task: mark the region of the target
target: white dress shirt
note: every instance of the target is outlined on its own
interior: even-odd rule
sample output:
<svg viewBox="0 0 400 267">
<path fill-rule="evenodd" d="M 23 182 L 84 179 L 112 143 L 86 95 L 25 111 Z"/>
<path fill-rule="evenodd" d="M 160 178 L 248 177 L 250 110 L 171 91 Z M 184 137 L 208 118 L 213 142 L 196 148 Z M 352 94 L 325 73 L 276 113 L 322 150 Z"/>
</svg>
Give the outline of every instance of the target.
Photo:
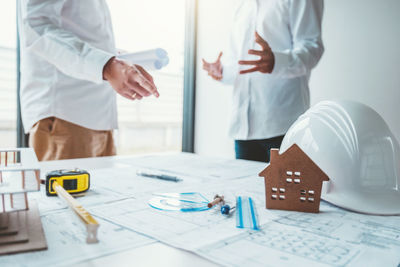
<svg viewBox="0 0 400 267">
<path fill-rule="evenodd" d="M 223 83 L 234 83 L 233 94 L 233 111 L 231 121 L 230 136 L 237 140 L 249 140 L 270 138 L 285 134 L 292 123 L 305 111 L 309 108 L 310 98 L 308 85 L 311 69 L 315 67 L 323 53 L 323 46 L 321 36 L 321 23 L 323 11 L 323 0 L 240 0 L 234 18 L 234 22 L 231 37 L 230 47 L 223 58 Z M 255 73 L 239 75 L 239 70 L 252 68 L 253 66 L 238 66 L 238 60 L 252 60 L 260 58 L 247 53 L 249 49 L 261 50 L 260 46 L 255 43 L 255 30 L 259 33 L 262 38 L 268 42 L 275 56 L 275 65 L 272 74 Z"/>
<path fill-rule="evenodd" d="M 117 128 L 116 94 L 109 84 L 103 80 L 102 71 L 105 64 L 116 52 L 110 14 L 105 0 L 21 0 L 19 15 L 19 24 L 21 55 L 21 89 L 20 93 L 22 120 L 26 133 L 39 120 L 52 116 L 95 130 L 108 130 Z"/>
</svg>

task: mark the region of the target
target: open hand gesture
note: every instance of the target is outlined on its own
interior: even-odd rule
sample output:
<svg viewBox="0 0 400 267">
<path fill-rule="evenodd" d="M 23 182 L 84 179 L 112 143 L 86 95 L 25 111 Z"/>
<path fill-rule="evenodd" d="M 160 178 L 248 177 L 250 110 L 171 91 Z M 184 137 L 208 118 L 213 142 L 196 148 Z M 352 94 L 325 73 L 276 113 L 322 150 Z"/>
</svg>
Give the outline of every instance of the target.
<svg viewBox="0 0 400 267">
<path fill-rule="evenodd" d="M 255 42 L 259 44 L 261 46 L 262 50 L 256 50 L 250 49 L 248 52 L 249 54 L 254 55 L 260 56 L 260 60 L 242 60 L 238 61 L 239 65 L 250 65 L 255 66 L 249 69 L 240 71 L 240 74 L 243 74 L 250 73 L 258 71 L 262 73 L 271 73 L 273 70 L 275 62 L 275 58 L 273 53 L 267 41 L 265 41 L 256 31 L 255 33 Z"/>
<path fill-rule="evenodd" d="M 222 65 L 220 60 L 223 53 L 221 51 L 217 59 L 214 63 L 210 63 L 202 59 L 203 63 L 203 69 L 207 71 L 209 76 L 218 81 L 222 79 Z"/>
</svg>

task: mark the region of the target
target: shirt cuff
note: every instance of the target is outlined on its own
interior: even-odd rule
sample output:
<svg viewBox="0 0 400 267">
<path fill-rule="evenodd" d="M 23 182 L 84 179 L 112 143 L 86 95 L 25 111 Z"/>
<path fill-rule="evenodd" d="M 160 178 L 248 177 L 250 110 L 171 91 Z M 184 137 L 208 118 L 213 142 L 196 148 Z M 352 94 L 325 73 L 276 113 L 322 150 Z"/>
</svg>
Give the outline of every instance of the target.
<svg viewBox="0 0 400 267">
<path fill-rule="evenodd" d="M 228 85 L 232 85 L 236 77 L 235 72 L 235 68 L 233 66 L 229 65 L 223 65 L 223 69 L 221 82 Z"/>
<path fill-rule="evenodd" d="M 105 65 L 111 58 L 115 56 L 113 53 L 111 53 L 95 48 L 94 48 L 86 55 L 85 60 L 84 72 L 88 74 L 88 78 L 93 82 L 99 84 L 103 82 L 103 69 Z"/>
<path fill-rule="evenodd" d="M 290 51 L 278 52 L 273 51 L 274 56 L 275 60 L 274 64 L 274 68 L 272 72 L 272 74 L 279 75 L 283 75 L 285 71 L 289 64 L 289 55 Z"/>
</svg>

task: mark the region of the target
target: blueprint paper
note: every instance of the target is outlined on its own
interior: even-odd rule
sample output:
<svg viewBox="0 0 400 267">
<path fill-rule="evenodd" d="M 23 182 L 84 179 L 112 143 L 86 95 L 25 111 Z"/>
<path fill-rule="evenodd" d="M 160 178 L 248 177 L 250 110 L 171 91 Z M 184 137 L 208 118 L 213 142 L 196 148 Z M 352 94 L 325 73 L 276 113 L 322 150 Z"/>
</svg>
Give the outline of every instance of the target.
<svg viewBox="0 0 400 267">
<path fill-rule="evenodd" d="M 91 177 L 91 183 L 90 190 L 81 197 L 76 197 L 77 200 L 85 207 L 95 206 L 140 195 L 147 192 L 153 192 L 153 190 L 157 190 L 162 191 L 169 187 L 173 187 L 175 183 L 172 183 L 168 181 L 161 181 L 156 179 L 152 179 L 136 175 L 136 169 L 132 167 L 122 167 L 116 169 L 108 168 L 93 170 L 87 169 Z M 44 185 L 41 185 L 41 191 L 29 194 L 29 198 L 37 201 L 38 203 L 41 215 L 44 215 L 55 210 L 68 208 L 68 205 L 56 196 L 47 197 L 45 192 Z M 188 178 L 186 182 L 189 183 L 193 182 L 193 179 Z"/>
<path fill-rule="evenodd" d="M 89 208 L 89 212 L 128 228 L 150 236 L 176 247 L 193 251 L 208 244 L 231 237 L 244 231 L 245 230 L 236 228 L 235 213 L 230 216 L 225 216 L 221 215 L 219 205 L 207 211 L 202 211 L 191 213 L 172 211 L 161 211 L 150 207 L 146 202 L 154 196 L 150 193 L 136 197 L 138 198 L 114 202 L 106 205 Z M 175 185 L 170 192 L 192 192 L 195 190 L 199 192 L 207 198 L 211 200 L 215 194 L 224 195 L 228 205 L 235 206 L 235 195 L 243 192 L 246 194 L 253 192 L 247 182 L 241 179 L 235 179 L 227 183 L 226 181 L 219 181 L 212 183 L 201 183 L 190 186 L 174 183 Z M 273 213 L 259 213 L 260 224 L 266 222 L 278 217 Z M 251 177 L 257 189 L 263 188 L 263 179 Z M 257 207 L 263 207 L 264 196 L 253 198 Z"/>
<path fill-rule="evenodd" d="M 173 190 L 179 186 L 197 188 L 198 184 L 209 182 L 211 179 L 192 177 L 192 176 L 180 174 L 179 177 L 182 181 L 178 183 L 169 181 L 146 177 L 137 175 L 137 171 L 143 169 L 140 167 L 131 167 L 112 169 L 90 170 L 96 188 L 109 192 L 110 198 L 111 200 L 113 195 L 118 195 L 120 200 L 128 198 L 141 198 L 149 200 L 151 197 L 147 198 L 155 193 L 177 192 Z M 163 171 L 161 173 L 170 174 L 172 173 Z M 103 203 L 111 202 L 104 199 Z"/>
<path fill-rule="evenodd" d="M 67 266 L 90 259 L 111 254 L 116 252 L 149 244 L 155 242 L 154 240 L 117 225 L 116 225 L 96 217 L 100 225 L 98 232 L 99 243 L 87 245 L 86 238 L 87 233 L 84 226 L 74 214 L 69 210 L 60 210 L 41 217 L 44 230 L 48 245 L 48 250 L 0 257 L 0 266 Z"/>
<path fill-rule="evenodd" d="M 180 154 L 160 155 L 152 155 L 129 159 L 122 159 L 121 162 L 137 167 L 141 167 L 163 171 L 172 174 L 181 174 L 193 177 L 205 179 L 230 179 L 252 176 L 256 176 L 266 167 L 265 163 L 250 161 L 229 159 L 206 157 L 190 153 L 178 153 Z"/>
<path fill-rule="evenodd" d="M 194 250 L 201 245 L 205 245 L 217 240 L 222 240 L 240 233 L 232 223 L 232 218 L 222 217 L 217 210 L 187 213 L 170 211 L 161 211 L 151 208 L 147 204 L 143 205 L 139 201 L 129 200 L 112 203 L 106 206 L 89 208 L 89 211 L 99 217 L 112 221 L 117 224 L 155 238 L 170 245 L 187 250 Z"/>
<path fill-rule="evenodd" d="M 83 197 L 75 197 L 84 207 L 89 206 L 120 200 L 126 198 L 125 195 L 119 195 L 118 193 L 108 189 L 99 187 L 94 185 Z M 32 193 L 28 196 L 30 200 L 36 200 L 38 203 L 41 215 L 45 215 L 55 210 L 62 209 L 67 209 L 68 207 L 65 201 L 62 200 L 56 196 L 48 197 L 44 191 L 44 188 L 39 192 Z"/>
<path fill-rule="evenodd" d="M 155 238 L 163 242 L 176 247 L 194 252 L 210 260 L 226 266 L 269 266 L 283 266 L 295 264 L 301 266 L 381 266 L 381 262 L 388 266 L 396 266 L 400 261 L 400 217 L 396 216 L 387 217 L 358 214 L 343 210 L 325 202 L 321 202 L 320 213 L 316 214 L 265 209 L 264 180 L 255 176 L 245 178 L 197 184 L 195 188 L 176 184 L 171 192 L 191 192 L 195 189 L 210 199 L 215 193 L 222 194 L 233 203 L 236 195 L 251 195 L 256 203 L 261 227 L 261 231 L 251 231 L 235 228 L 235 216 L 226 217 L 221 215 L 218 207 L 211 210 L 194 213 L 186 213 L 154 210 L 145 203 L 152 196 L 144 194 L 138 198 L 125 200 L 91 208 L 90 212 L 102 218 L 112 221 L 117 224 Z"/>
<path fill-rule="evenodd" d="M 57 198 L 50 198 L 40 194 L 34 195 L 41 201 L 41 205 L 47 212 L 42 216 L 50 251 L 53 247 L 59 251 L 67 250 L 67 257 L 71 253 L 87 254 L 86 258 L 91 258 L 131 247 L 140 246 L 153 240 L 138 233 L 160 240 L 167 244 L 196 253 L 210 260 L 225 266 L 391 266 L 397 267 L 400 262 L 400 216 L 372 216 L 350 212 L 321 201 L 320 213 L 316 214 L 265 209 L 264 180 L 256 175 L 266 166 L 262 163 L 207 158 L 189 154 L 178 154 L 163 156 L 150 156 L 120 159 L 123 167 L 91 170 L 93 193 L 79 200 L 100 222 L 100 232 L 104 230 L 104 234 L 99 235 L 100 243 L 96 249 L 91 249 L 91 245 L 81 244 L 85 240 L 83 234 L 70 235 L 61 229 L 74 229 L 73 232 L 83 230 L 67 220 L 66 214 L 71 211 L 62 204 L 55 204 Z M 157 193 L 176 193 L 178 192 L 198 192 L 211 200 L 215 194 L 223 195 L 230 206 L 235 205 L 235 197 L 241 195 L 251 196 L 256 204 L 261 231 L 255 231 L 236 228 L 235 213 L 230 216 L 222 216 L 218 206 L 206 211 L 187 213 L 172 211 L 161 211 L 151 208 L 147 202 Z M 0 266 L 13 263 L 26 262 L 39 265 L 50 264 L 63 259 L 63 255 L 58 255 L 47 263 L 45 255 L 40 257 L 33 253 L 0 258 Z M 136 176 L 136 171 L 144 167 L 150 167 L 169 174 L 179 175 L 184 181 L 177 183 Z M 123 240 L 117 243 L 117 239 Z"/>
<path fill-rule="evenodd" d="M 211 245 L 200 248 L 197 253 L 224 265 L 237 266 L 278 266 L 289 266 L 293 265 L 300 266 L 397 266 L 400 261 L 399 218 L 389 218 L 390 223 L 386 224 L 384 219 L 371 216 L 354 214 L 335 208 L 330 207 L 329 204 L 323 203 L 321 209 L 324 215 L 320 219 L 317 214 L 311 214 L 293 213 L 275 220 L 262 226 L 262 232 L 247 232 L 230 239 L 217 242 Z"/>
</svg>

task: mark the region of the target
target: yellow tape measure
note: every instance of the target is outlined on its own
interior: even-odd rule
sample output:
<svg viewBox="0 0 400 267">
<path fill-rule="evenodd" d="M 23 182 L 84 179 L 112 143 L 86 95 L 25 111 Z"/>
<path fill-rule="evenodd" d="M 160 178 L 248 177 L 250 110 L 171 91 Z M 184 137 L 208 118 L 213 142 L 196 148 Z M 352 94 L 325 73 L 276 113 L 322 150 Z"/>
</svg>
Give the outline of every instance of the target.
<svg viewBox="0 0 400 267">
<path fill-rule="evenodd" d="M 87 233 L 87 237 L 86 242 L 89 243 L 96 243 L 98 242 L 97 235 L 97 231 L 99 227 L 99 223 L 92 216 L 89 212 L 85 210 L 81 204 L 75 199 L 60 185 L 59 185 L 57 181 L 56 181 L 52 183 L 52 190 L 56 191 L 56 194 L 61 198 L 67 202 L 67 203 L 73 210 L 78 216 L 81 220 L 86 226 Z"/>
<path fill-rule="evenodd" d="M 84 170 L 77 169 L 73 170 L 57 170 L 47 173 L 45 185 L 46 185 L 46 192 L 47 196 L 53 196 L 58 195 L 54 189 L 53 185 L 55 182 L 66 190 L 69 194 L 77 194 L 85 192 L 89 190 L 90 186 L 90 176 L 88 172 Z"/>
</svg>

